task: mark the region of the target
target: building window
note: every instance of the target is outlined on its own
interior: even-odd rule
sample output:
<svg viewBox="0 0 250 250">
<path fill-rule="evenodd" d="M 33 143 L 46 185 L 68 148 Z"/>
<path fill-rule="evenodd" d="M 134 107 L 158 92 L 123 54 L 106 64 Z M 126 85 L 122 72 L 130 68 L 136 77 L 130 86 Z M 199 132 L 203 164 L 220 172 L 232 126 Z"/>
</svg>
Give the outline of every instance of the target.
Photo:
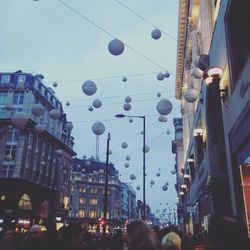
<svg viewBox="0 0 250 250">
<path fill-rule="evenodd" d="M 82 187 L 79 189 L 79 192 L 84 193 L 86 193 L 86 188 Z"/>
<path fill-rule="evenodd" d="M 14 95 L 13 104 L 14 104 L 18 105 L 23 104 L 24 97 L 24 93 L 15 93 Z"/>
<path fill-rule="evenodd" d="M 16 159 L 15 158 L 16 152 L 16 146 L 14 145 L 9 145 L 7 146 L 6 147 L 5 156 L 10 155 L 11 155 L 12 160 Z"/>
<path fill-rule="evenodd" d="M 3 74 L 1 78 L 1 84 L 6 85 L 10 83 L 10 76 L 11 78 L 10 74 Z"/>
<path fill-rule="evenodd" d="M 90 193 L 95 194 L 99 193 L 98 192 L 98 188 L 91 188 L 90 191 Z"/>
<path fill-rule="evenodd" d="M 97 198 L 91 198 L 90 200 L 90 204 L 93 205 L 97 205 Z"/>
<path fill-rule="evenodd" d="M 26 79 L 26 75 L 19 75 L 18 78 L 18 83 L 24 84 Z"/>
<path fill-rule="evenodd" d="M 85 210 L 81 209 L 79 209 L 78 212 L 78 217 L 80 218 L 84 218 L 85 216 Z"/>
<path fill-rule="evenodd" d="M 7 136 L 7 140 L 13 142 L 13 141 L 17 141 L 18 137 L 19 131 L 18 129 L 11 129 L 13 130 L 9 130 Z"/>
<path fill-rule="evenodd" d="M 14 172 L 14 166 L 12 165 L 6 165 L 8 166 L 4 165 L 3 164 L 2 173 L 3 178 L 8 178 L 12 177 L 12 176 Z"/>
<path fill-rule="evenodd" d="M 97 218 L 97 211 L 95 210 L 90 210 L 89 217 L 92 218 Z"/>
<path fill-rule="evenodd" d="M 79 202 L 79 204 L 85 204 L 86 203 L 86 199 L 84 197 L 80 197 Z"/>
<path fill-rule="evenodd" d="M 249 13 L 249 1 L 245 1 L 231 0 L 226 16 L 226 22 L 228 34 L 228 49 L 230 61 L 232 82 L 232 88 L 233 90 L 247 61 L 249 57 L 250 53 L 250 32 L 247 32 L 249 28 L 248 29 Z"/>
<path fill-rule="evenodd" d="M 1 92 L 0 95 L 0 105 L 6 104 L 7 100 L 7 92 Z"/>
</svg>

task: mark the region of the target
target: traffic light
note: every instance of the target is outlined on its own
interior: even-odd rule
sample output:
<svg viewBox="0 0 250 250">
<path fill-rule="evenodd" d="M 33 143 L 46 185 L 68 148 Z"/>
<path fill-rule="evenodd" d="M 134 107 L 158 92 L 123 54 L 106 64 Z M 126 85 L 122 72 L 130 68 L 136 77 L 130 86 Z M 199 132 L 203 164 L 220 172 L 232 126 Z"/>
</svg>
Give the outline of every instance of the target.
<svg viewBox="0 0 250 250">
<path fill-rule="evenodd" d="M 104 218 L 99 218 L 99 225 L 103 226 L 107 223 L 106 222 Z"/>
</svg>

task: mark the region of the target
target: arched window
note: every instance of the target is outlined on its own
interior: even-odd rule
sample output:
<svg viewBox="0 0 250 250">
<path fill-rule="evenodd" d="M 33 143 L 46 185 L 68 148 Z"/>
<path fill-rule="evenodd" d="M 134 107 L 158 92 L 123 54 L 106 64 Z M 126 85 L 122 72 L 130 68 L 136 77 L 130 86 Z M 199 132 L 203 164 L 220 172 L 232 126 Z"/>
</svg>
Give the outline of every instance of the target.
<svg viewBox="0 0 250 250">
<path fill-rule="evenodd" d="M 33 209 L 32 208 L 31 200 L 28 194 L 24 193 L 21 197 L 19 201 L 18 205 L 20 209 L 29 210 Z"/>
</svg>

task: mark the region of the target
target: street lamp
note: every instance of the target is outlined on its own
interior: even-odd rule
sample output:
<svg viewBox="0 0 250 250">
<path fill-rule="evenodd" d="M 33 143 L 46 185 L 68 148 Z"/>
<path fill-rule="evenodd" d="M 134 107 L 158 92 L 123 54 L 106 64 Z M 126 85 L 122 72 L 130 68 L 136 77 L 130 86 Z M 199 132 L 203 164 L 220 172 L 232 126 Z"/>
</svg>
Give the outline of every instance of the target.
<svg viewBox="0 0 250 250">
<path fill-rule="evenodd" d="M 126 118 L 124 117 L 133 118 L 139 118 L 143 119 L 143 151 L 142 149 L 143 153 L 143 214 L 142 219 L 145 220 L 146 215 L 145 208 L 146 210 L 146 206 L 145 189 L 145 179 L 146 175 L 145 170 L 146 172 L 145 161 L 145 129 L 146 131 L 145 122 L 145 116 L 138 116 L 130 115 L 118 114 L 114 116 L 117 118 Z"/>
</svg>

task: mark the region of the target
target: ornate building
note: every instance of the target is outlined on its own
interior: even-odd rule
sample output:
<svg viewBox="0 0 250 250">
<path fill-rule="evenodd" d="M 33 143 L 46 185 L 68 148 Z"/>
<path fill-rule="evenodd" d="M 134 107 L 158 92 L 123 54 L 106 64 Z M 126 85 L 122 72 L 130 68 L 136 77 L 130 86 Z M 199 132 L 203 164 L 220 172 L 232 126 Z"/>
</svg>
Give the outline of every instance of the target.
<svg viewBox="0 0 250 250">
<path fill-rule="evenodd" d="M 106 163 L 98 161 L 93 158 L 87 159 L 81 159 L 75 158 L 71 176 L 71 182 L 72 182 L 70 203 L 71 207 L 70 218 L 81 223 L 90 232 L 97 233 L 101 231 L 100 225 L 100 221 L 104 216 L 104 204 L 105 182 Z M 108 193 L 107 216 L 107 230 L 111 232 L 112 228 L 120 225 L 121 221 L 121 183 L 118 177 L 118 172 L 112 164 L 108 164 Z"/>
<path fill-rule="evenodd" d="M 45 219 L 49 216 L 55 216 L 65 217 L 69 208 L 69 186 L 70 170 L 72 166 L 72 156 L 76 155 L 73 149 L 73 138 L 71 134 L 73 128 L 72 123 L 67 121 L 65 112 L 63 112 L 62 103 L 56 98 L 52 89 L 45 86 L 42 81 L 43 75 L 34 75 L 20 71 L 12 73 L 1 73 L 0 76 L 0 217 L 2 222 L 7 225 L 11 221 L 21 224 L 25 223 L 29 225 L 35 220 L 41 218 Z"/>
</svg>

